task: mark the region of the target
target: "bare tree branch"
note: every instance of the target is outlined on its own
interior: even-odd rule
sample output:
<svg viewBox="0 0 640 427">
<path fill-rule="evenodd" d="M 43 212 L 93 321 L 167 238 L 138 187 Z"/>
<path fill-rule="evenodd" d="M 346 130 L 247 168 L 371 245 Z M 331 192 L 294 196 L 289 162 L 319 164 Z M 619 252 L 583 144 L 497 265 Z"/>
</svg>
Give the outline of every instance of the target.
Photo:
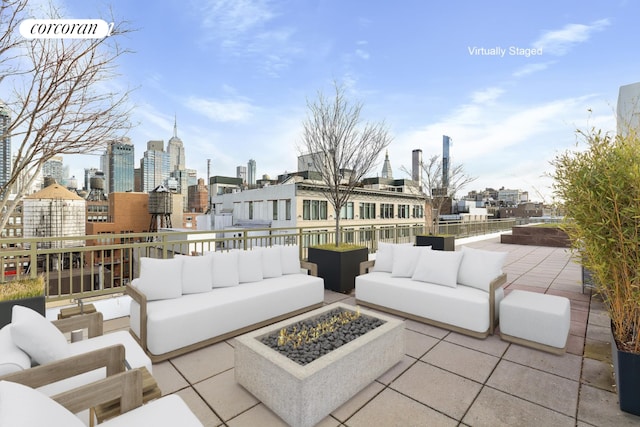
<svg viewBox="0 0 640 427">
<path fill-rule="evenodd" d="M 9 181 L 0 186 L 0 212 L 0 230 L 4 227 L 15 203 L 9 203 L 9 190 L 16 192 L 16 199 L 20 199 L 28 189 L 27 184 L 33 182 L 32 175 L 39 173 L 45 162 L 58 155 L 87 154 L 104 149 L 107 141 L 123 136 L 130 128 L 129 88 L 121 89 L 114 84 L 118 67 L 117 62 L 129 51 L 120 47 L 119 40 L 130 31 L 124 23 L 117 24 L 109 37 L 98 39 L 40 39 L 26 40 L 18 35 L 16 27 L 28 15 L 27 0 L 17 0 L 10 2 L 3 2 L 0 14 L 0 54 L 0 69 L 5 72 L 4 79 L 0 80 L 2 93 L 8 93 L 8 99 L 3 100 L 11 113 L 11 124 L 7 131 L 14 147 L 12 172 Z M 51 4 L 47 18 L 60 18 L 59 12 Z"/>
<path fill-rule="evenodd" d="M 326 98 L 322 92 L 318 92 L 318 99 L 312 103 L 307 100 L 308 116 L 303 125 L 303 133 L 302 154 L 310 154 L 314 168 L 319 174 L 323 183 L 322 192 L 334 208 L 336 223 L 336 245 L 340 244 L 339 222 L 341 209 L 349 199 L 355 188 L 366 174 L 370 172 L 380 154 L 390 143 L 392 139 L 384 123 L 361 123 L 362 103 L 351 103 L 345 98 L 344 88 L 334 82 L 335 96 L 331 99 Z"/>
</svg>

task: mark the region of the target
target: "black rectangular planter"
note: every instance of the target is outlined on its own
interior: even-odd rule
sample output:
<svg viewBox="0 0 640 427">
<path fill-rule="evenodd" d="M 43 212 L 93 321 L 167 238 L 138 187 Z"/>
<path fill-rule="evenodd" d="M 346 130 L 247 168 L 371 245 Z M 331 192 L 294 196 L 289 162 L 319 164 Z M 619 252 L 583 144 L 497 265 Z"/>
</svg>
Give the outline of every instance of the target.
<svg viewBox="0 0 640 427">
<path fill-rule="evenodd" d="M 617 391 L 620 409 L 625 412 L 636 415 L 640 415 L 640 354 L 632 353 L 619 350 L 612 333 L 611 336 L 611 345 Z"/>
<path fill-rule="evenodd" d="M 329 289 L 337 292 L 348 293 L 355 288 L 355 278 L 359 273 L 360 262 L 368 260 L 368 248 L 364 247 L 345 251 L 337 251 L 310 247 L 308 250 L 308 261 L 317 264 L 318 268 L 318 276 L 323 278 L 325 289 Z"/>
<path fill-rule="evenodd" d="M 431 246 L 433 250 L 454 251 L 455 249 L 455 236 L 447 236 L 425 235 L 416 235 L 416 246 Z"/>
<path fill-rule="evenodd" d="M 45 316 L 45 296 L 38 296 L 36 297 L 27 298 L 16 300 L 4 301 L 0 301 L 0 329 L 11 322 L 12 314 L 12 309 L 14 305 L 20 305 L 25 307 L 30 308 Z"/>
</svg>

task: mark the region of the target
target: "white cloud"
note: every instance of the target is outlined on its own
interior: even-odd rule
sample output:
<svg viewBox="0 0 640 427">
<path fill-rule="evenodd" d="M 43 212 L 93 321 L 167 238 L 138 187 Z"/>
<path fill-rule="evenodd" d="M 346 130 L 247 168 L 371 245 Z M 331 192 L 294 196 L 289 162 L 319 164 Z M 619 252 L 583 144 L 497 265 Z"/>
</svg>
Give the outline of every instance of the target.
<svg viewBox="0 0 640 427">
<path fill-rule="evenodd" d="M 214 32 L 224 38 L 231 39 L 239 35 L 259 27 L 270 20 L 275 16 L 274 12 L 269 8 L 269 2 L 264 0 L 210 0 L 203 3 L 201 10 L 202 14 L 202 25 L 209 30 Z"/>
<path fill-rule="evenodd" d="M 223 101 L 211 99 L 200 98 L 192 96 L 186 100 L 186 106 L 195 111 L 217 122 L 244 122 L 251 118 L 254 107 L 246 101 L 226 100 Z"/>
<path fill-rule="evenodd" d="M 215 0 L 204 2 L 200 9 L 202 25 L 205 31 L 203 39 L 206 43 L 218 43 L 225 53 L 234 56 L 252 59 L 260 64 L 260 68 L 268 75 L 276 78 L 282 70 L 289 67 L 293 58 L 299 56 L 303 51 L 294 37 L 296 30 L 291 27 L 277 27 L 272 21 L 278 15 L 269 0 Z"/>
<path fill-rule="evenodd" d="M 467 190 L 503 186 L 528 190 L 533 196 L 534 188 L 548 196 L 550 180 L 543 176 L 551 170 L 549 162 L 557 152 L 572 147 L 575 141 L 575 128 L 584 128 L 597 122 L 599 127 L 606 129 L 615 129 L 615 121 L 606 104 L 595 95 L 557 99 L 537 104 L 519 104 L 508 100 L 503 89 L 493 87 L 471 93 L 471 102 L 463 104 L 447 113 L 440 119 L 421 128 L 395 135 L 395 139 L 390 148 L 391 161 L 399 172 L 401 165 L 411 167 L 411 150 L 421 148 L 425 159 L 442 153 L 442 135 L 446 134 L 454 140 L 451 153 L 454 164 L 463 164 L 468 174 L 479 178 Z M 601 114 L 589 116 L 587 110 L 591 107 L 597 108 Z"/>
<path fill-rule="evenodd" d="M 370 54 L 366 51 L 361 49 L 356 49 L 355 54 L 360 58 L 364 60 L 368 60 L 370 58 Z"/>
<path fill-rule="evenodd" d="M 481 91 L 474 92 L 471 96 L 473 103 L 477 104 L 481 104 L 492 103 L 504 93 L 503 89 L 496 87 L 492 87 Z"/>
<path fill-rule="evenodd" d="M 529 64 L 522 67 L 516 70 L 512 75 L 514 77 L 520 77 L 542 71 L 546 69 L 555 62 L 551 61 L 548 61 L 550 62 Z"/>
<path fill-rule="evenodd" d="M 542 48 L 543 53 L 559 56 L 565 55 L 571 48 L 577 44 L 585 42 L 590 38 L 593 33 L 604 30 L 610 23 L 608 19 L 601 19 L 588 25 L 580 24 L 567 24 L 562 29 L 558 30 L 547 31 L 536 41 L 532 44 L 536 48 Z"/>
</svg>

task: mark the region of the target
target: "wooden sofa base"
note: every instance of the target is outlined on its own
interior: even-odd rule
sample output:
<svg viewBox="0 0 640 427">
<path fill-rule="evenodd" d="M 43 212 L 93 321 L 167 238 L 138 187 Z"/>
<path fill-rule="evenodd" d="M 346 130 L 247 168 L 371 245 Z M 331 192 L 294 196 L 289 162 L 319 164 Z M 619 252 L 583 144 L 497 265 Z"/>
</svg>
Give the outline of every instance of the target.
<svg viewBox="0 0 640 427">
<path fill-rule="evenodd" d="M 500 336 L 503 341 L 514 343 L 520 345 L 539 350 L 551 353 L 557 355 L 562 355 L 566 352 L 567 344 L 565 344 L 564 348 L 555 347 L 529 340 L 513 336 L 500 332 Z"/>
<path fill-rule="evenodd" d="M 374 309 L 392 314 L 397 316 L 406 318 L 455 332 L 470 336 L 476 338 L 483 339 L 492 334 L 489 329 L 484 332 L 479 332 L 463 328 L 453 325 L 437 321 L 405 312 L 356 299 L 356 303 Z"/>
<path fill-rule="evenodd" d="M 309 306 L 287 313 L 229 332 L 182 348 L 158 355 L 151 353 L 143 344 L 140 339 L 136 335 L 130 327 L 129 331 L 134 339 L 140 344 L 153 363 L 157 363 L 197 350 L 254 330 L 306 312 L 323 306 L 323 303 L 320 303 Z"/>
</svg>

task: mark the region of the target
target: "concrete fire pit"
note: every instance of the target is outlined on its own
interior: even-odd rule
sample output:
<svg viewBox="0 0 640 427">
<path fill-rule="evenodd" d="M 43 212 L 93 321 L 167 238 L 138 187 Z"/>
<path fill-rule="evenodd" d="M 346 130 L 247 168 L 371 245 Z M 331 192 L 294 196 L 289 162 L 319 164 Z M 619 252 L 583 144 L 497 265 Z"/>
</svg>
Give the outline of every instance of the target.
<svg viewBox="0 0 640 427">
<path fill-rule="evenodd" d="M 332 304 L 243 335 L 236 339 L 235 354 L 235 380 L 244 387 L 269 408 L 289 424 L 296 427 L 312 426 L 316 424 L 400 361 L 404 354 L 404 322 L 372 311 L 360 309 L 361 314 L 385 320 L 384 324 L 306 365 L 302 366 L 264 344 L 259 339 L 298 321 L 312 318 L 339 307 L 355 312 L 355 307 L 340 303 Z"/>
</svg>

